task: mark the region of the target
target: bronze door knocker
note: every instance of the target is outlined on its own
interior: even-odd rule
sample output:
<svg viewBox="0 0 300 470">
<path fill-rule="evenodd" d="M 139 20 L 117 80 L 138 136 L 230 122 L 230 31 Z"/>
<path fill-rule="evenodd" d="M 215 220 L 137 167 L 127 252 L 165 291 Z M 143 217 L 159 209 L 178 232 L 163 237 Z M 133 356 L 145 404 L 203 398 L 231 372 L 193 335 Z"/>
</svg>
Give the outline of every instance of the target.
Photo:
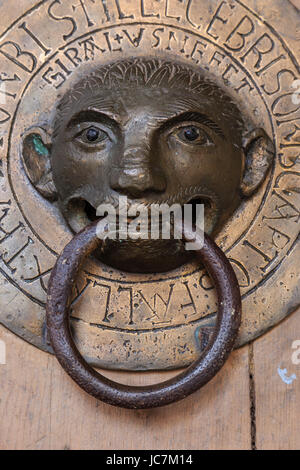
<svg viewBox="0 0 300 470">
<path fill-rule="evenodd" d="M 62 366 L 81 388 L 96 398 L 112 405 L 128 408 L 138 409 L 162 406 L 181 400 L 206 384 L 219 370 L 223 365 L 234 346 L 241 320 L 241 300 L 238 284 L 233 269 L 223 253 L 208 236 L 205 237 L 204 246 L 197 252 L 197 256 L 204 262 L 216 285 L 219 302 L 219 309 L 216 329 L 207 346 L 199 359 L 192 364 L 186 371 L 175 378 L 158 385 L 142 387 L 130 387 L 112 382 L 91 368 L 79 353 L 71 334 L 69 322 L 69 300 L 71 296 L 73 282 L 84 259 L 98 247 L 100 243 L 96 228 L 97 223 L 94 223 L 75 236 L 60 256 L 52 273 L 49 285 L 47 307 L 47 325 L 51 343 L 57 358 Z M 194 234 L 185 233 L 185 239 L 194 239 Z"/>
<path fill-rule="evenodd" d="M 299 307 L 299 127 L 300 123 L 298 42 L 290 33 L 290 20 L 297 21 L 295 10 L 286 0 L 286 14 L 281 17 L 272 13 L 282 10 L 281 0 L 273 0 L 270 10 L 252 0 L 197 0 L 173 3 L 131 0 L 107 2 L 104 10 L 91 3 L 88 22 L 81 8 L 73 9 L 70 1 L 38 1 L 33 9 L 23 12 L 0 36 L 0 152 L 0 292 L 1 298 L 0 323 L 43 351 L 56 354 L 65 371 L 86 391 L 105 402 L 130 408 L 148 408 L 177 401 L 201 387 L 216 374 L 234 347 L 238 348 L 263 334 Z M 187 369 L 176 378 L 162 384 L 138 389 L 116 384 L 96 373 L 95 368 L 135 371 Z M 121 205 L 127 212 L 123 221 L 116 215 L 117 236 L 99 236 L 108 206 L 118 213 Z M 154 206 L 169 212 L 170 237 L 160 236 L 160 218 L 154 229 L 149 223 Z M 202 231 L 194 233 L 199 207 L 204 208 Z M 191 215 L 190 223 L 176 218 L 176 213 L 183 215 L 187 209 Z M 119 236 L 130 227 L 135 227 L 136 237 Z M 185 249 L 194 239 L 198 250 Z"/>
<path fill-rule="evenodd" d="M 204 222 L 206 232 L 214 234 L 240 204 L 242 196 L 249 197 L 263 181 L 268 171 L 274 154 L 272 143 L 263 130 L 247 128 L 237 107 L 228 96 L 201 73 L 183 65 L 159 60 L 143 58 L 119 62 L 95 71 L 73 87 L 60 103 L 54 126 L 54 137 L 50 148 L 43 139 L 43 133 L 37 129 L 27 135 L 25 141 L 25 162 L 31 179 L 42 194 L 56 199 L 70 227 L 75 231 L 83 229 L 64 250 L 51 275 L 47 305 L 47 324 L 52 347 L 63 367 L 83 389 L 106 402 L 132 408 L 148 408 L 173 402 L 186 396 L 202 386 L 217 372 L 234 346 L 241 317 L 238 283 L 232 267 L 213 242 L 206 236 L 204 247 L 196 253 L 204 262 L 216 285 L 219 301 L 216 331 L 199 359 L 183 374 L 168 383 L 139 390 L 113 384 L 92 370 L 80 355 L 72 339 L 68 323 L 68 308 L 76 273 L 86 256 L 92 252 L 107 264 L 126 271 L 141 272 L 164 272 L 175 268 L 188 261 L 191 255 L 178 240 L 151 240 L 151 233 L 145 239 L 113 241 L 100 250 L 97 241 L 95 224 L 84 230 L 89 218 L 97 219 L 96 210 L 101 204 L 111 202 L 118 207 L 117 197 L 126 196 L 129 206 L 138 203 L 148 207 L 155 202 L 194 206 L 204 204 Z M 38 175 L 36 151 L 44 147 L 44 168 L 48 171 L 46 181 L 43 174 Z M 51 154 L 51 171 L 48 163 Z"/>
</svg>

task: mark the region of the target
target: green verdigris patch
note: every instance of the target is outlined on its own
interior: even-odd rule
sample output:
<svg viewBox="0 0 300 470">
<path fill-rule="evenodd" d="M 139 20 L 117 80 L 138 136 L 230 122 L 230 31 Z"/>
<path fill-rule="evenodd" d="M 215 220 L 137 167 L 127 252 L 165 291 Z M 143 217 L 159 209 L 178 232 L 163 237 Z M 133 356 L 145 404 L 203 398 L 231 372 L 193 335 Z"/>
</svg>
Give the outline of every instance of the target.
<svg viewBox="0 0 300 470">
<path fill-rule="evenodd" d="M 49 156 L 49 152 L 47 148 L 43 143 L 39 135 L 33 135 L 33 144 L 35 149 L 37 153 L 43 156 Z"/>
</svg>

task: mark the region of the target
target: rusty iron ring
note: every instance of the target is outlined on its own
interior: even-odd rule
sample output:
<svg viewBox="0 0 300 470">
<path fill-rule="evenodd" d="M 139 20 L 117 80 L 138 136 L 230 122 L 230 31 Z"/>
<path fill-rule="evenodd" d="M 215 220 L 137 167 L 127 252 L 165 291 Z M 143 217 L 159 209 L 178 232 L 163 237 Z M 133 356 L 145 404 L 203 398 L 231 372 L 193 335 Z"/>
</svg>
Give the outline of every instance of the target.
<svg viewBox="0 0 300 470">
<path fill-rule="evenodd" d="M 47 310 L 47 326 L 50 340 L 57 358 L 63 368 L 82 389 L 94 397 L 102 401 L 115 406 L 134 409 L 152 408 L 167 405 L 182 399 L 199 389 L 212 379 L 223 365 L 234 346 L 241 320 L 241 300 L 239 286 L 233 269 L 223 252 L 206 234 L 204 237 L 204 247 L 195 252 L 198 258 L 203 262 L 214 282 L 217 291 L 219 306 L 216 328 L 207 346 L 198 359 L 182 373 L 175 377 L 162 383 L 148 386 L 128 386 L 114 382 L 103 376 L 93 369 L 84 359 L 79 352 L 71 336 L 69 320 L 69 305 L 74 281 L 82 263 L 102 242 L 97 235 L 97 222 L 94 222 L 74 237 L 64 250 L 58 259 L 51 276 L 48 291 Z M 186 241 L 195 240 L 195 235 L 191 235 L 184 227 L 184 237 Z"/>
</svg>

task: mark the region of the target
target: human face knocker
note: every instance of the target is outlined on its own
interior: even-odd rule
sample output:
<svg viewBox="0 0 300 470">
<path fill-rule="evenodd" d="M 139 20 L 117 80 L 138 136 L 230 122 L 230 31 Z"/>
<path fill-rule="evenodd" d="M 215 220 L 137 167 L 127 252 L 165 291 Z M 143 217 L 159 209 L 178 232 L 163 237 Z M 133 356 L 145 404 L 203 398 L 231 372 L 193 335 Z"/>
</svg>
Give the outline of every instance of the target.
<svg viewBox="0 0 300 470">
<path fill-rule="evenodd" d="M 269 271 L 293 242 L 293 234 L 288 235 L 274 221 L 286 217 L 290 221 L 296 207 L 291 198 L 292 184 L 282 185 L 286 176 L 277 169 L 274 133 L 264 114 L 264 84 L 245 99 L 245 74 L 230 80 L 223 70 L 222 81 L 218 74 L 216 48 L 208 58 L 203 52 L 195 61 L 195 42 L 189 55 L 182 56 L 190 37 L 172 32 L 181 50 L 168 55 L 171 46 L 160 48 L 160 40 L 153 51 L 147 42 L 137 54 L 137 40 L 133 41 L 124 56 L 95 60 L 87 64 L 80 58 L 78 45 L 73 47 L 75 70 L 56 73 L 51 65 L 42 75 L 42 89 L 49 89 L 49 95 L 42 98 L 48 104 L 41 111 L 35 103 L 39 100 L 37 85 L 19 110 L 20 144 L 12 159 L 10 174 L 16 201 L 34 235 L 30 239 L 34 247 L 28 269 L 38 271 L 20 275 L 20 291 L 48 313 L 31 317 L 30 340 L 42 348 L 53 351 L 66 372 L 88 393 L 107 403 L 128 408 L 147 408 L 161 406 L 180 400 L 206 384 L 221 368 L 234 347 L 243 344 L 269 328 L 275 321 L 271 313 L 265 320 L 259 312 L 253 314 L 253 306 L 269 302 L 262 286 L 272 277 Z M 92 365 L 133 370 L 166 369 L 188 366 L 179 376 L 161 384 L 145 387 L 127 387 L 108 380 L 93 369 Z M 159 236 L 153 236 L 153 207 L 169 209 L 170 237 L 161 237 L 162 225 L 158 217 Z M 142 224 L 137 216 L 144 210 L 147 222 L 142 236 L 128 237 L 128 228 Z M 101 232 L 109 227 L 103 223 L 108 206 L 115 210 L 115 231 Z M 125 201 L 126 208 L 125 225 L 127 237 L 120 236 L 120 205 Z M 203 232 L 196 230 L 198 206 L 204 207 Z M 260 230 L 270 230 L 270 241 L 254 241 Z M 27 115 L 30 103 L 34 107 L 29 126 L 22 117 Z M 53 90 L 54 79 L 64 77 L 62 84 Z M 102 51 L 95 34 L 93 50 Z M 19 333 L 19 321 L 13 320 L 12 329 Z M 192 219 L 188 223 L 184 216 L 187 210 Z M 197 249 L 187 250 L 189 243 L 194 243 Z M 189 23 L 190 34 L 198 34 Z M 179 208 L 179 217 L 175 217 L 174 207 Z M 284 133 L 292 141 L 294 133 Z M 260 285 L 262 294 L 258 297 L 257 290 Z M 142 31 L 153 28 L 149 23 Z M 273 119 L 281 126 L 278 115 Z M 41 220 L 45 213 L 50 221 Z M 159 34 L 154 27 L 154 39 Z"/>
<path fill-rule="evenodd" d="M 154 59 L 141 58 L 119 62 L 96 70 L 73 87 L 62 100 L 58 107 L 51 139 L 42 128 L 30 129 L 24 139 L 23 156 L 29 178 L 41 194 L 51 200 L 56 200 L 61 211 L 72 230 L 78 233 L 62 253 L 53 271 L 49 287 L 47 311 L 47 324 L 53 348 L 63 367 L 83 388 L 96 397 L 109 403 L 127 407 L 151 407 L 169 403 L 184 397 L 207 382 L 220 368 L 234 345 L 240 324 L 241 308 L 238 284 L 232 268 L 222 253 L 206 235 L 203 247 L 196 252 L 204 261 L 216 284 L 219 297 L 218 327 L 204 354 L 182 376 L 162 385 L 140 389 L 127 389 L 108 381 L 91 369 L 79 354 L 71 336 L 67 321 L 70 293 L 74 277 L 84 258 L 99 247 L 99 259 L 119 269 L 136 272 L 160 272 L 172 270 L 189 259 L 184 245 L 172 239 L 167 241 L 151 240 L 151 233 L 146 241 L 130 241 L 118 240 L 104 246 L 97 237 L 97 207 L 111 202 L 118 207 L 119 196 L 126 195 L 130 206 L 136 203 L 149 207 L 153 204 L 204 204 L 206 233 L 214 234 L 239 205 L 242 197 L 249 197 L 260 185 L 268 172 L 274 153 L 272 142 L 262 129 L 247 128 L 238 109 L 229 97 L 200 74 L 182 65 Z M 184 240 L 192 240 L 193 234 L 187 231 L 183 221 Z"/>
</svg>

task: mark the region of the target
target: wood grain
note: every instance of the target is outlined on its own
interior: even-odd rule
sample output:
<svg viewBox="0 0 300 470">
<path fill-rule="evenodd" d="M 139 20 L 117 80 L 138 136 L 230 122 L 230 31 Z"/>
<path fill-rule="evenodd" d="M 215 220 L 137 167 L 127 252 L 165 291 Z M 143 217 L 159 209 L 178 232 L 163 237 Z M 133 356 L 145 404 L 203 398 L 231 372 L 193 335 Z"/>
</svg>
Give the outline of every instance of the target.
<svg viewBox="0 0 300 470">
<path fill-rule="evenodd" d="M 290 2 L 294 4 L 296 8 L 300 9 L 300 0 L 289 0 L 292 1 Z"/>
<path fill-rule="evenodd" d="M 256 409 L 256 425 L 257 429 L 256 444 L 258 449 L 296 450 L 300 448 L 300 365 L 292 364 L 292 355 L 294 351 L 292 347 L 293 342 L 300 339 L 300 309 L 270 332 L 254 343 L 254 354 Z M 295 374 L 297 378 L 292 384 L 288 385 L 279 377 L 278 368 L 287 370 L 287 376 L 289 377 Z"/>
</svg>

